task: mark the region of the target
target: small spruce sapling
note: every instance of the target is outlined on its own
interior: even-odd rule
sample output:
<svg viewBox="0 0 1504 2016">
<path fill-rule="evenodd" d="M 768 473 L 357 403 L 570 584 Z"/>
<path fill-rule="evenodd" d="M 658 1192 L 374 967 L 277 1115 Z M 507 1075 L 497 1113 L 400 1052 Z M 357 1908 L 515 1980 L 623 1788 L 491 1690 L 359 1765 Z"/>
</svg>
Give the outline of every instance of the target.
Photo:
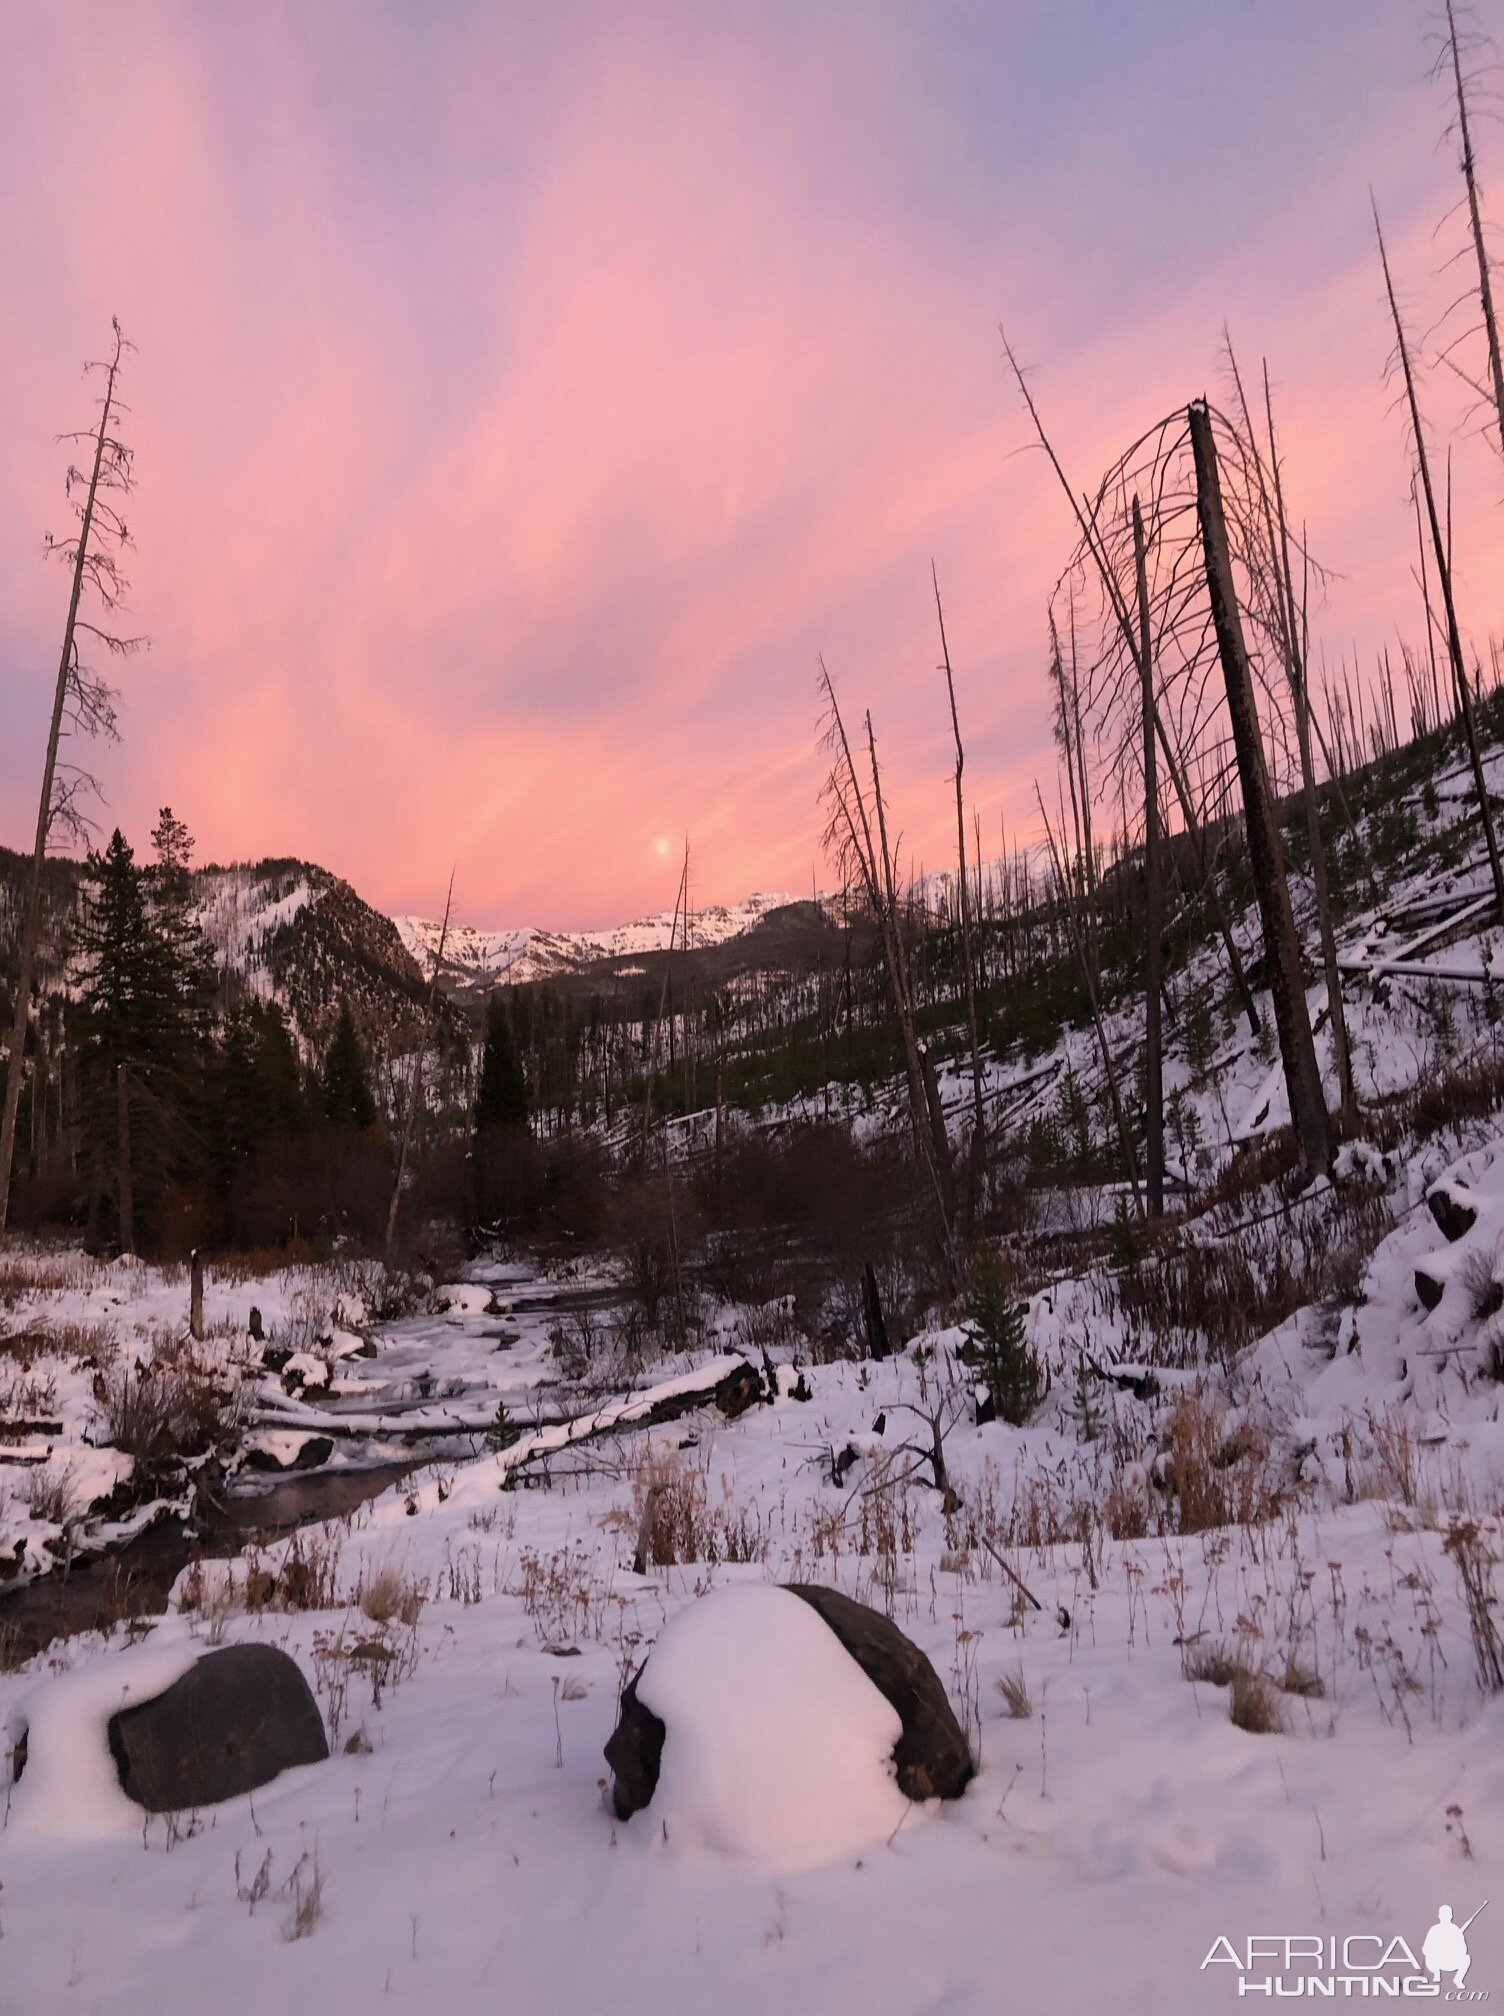
<svg viewBox="0 0 1504 2016">
<path fill-rule="evenodd" d="M 1024 1338 L 1026 1307 L 1013 1298 L 1003 1269 L 996 1255 L 985 1249 L 974 1262 L 961 1326 L 967 1339 L 958 1352 L 961 1362 L 977 1373 L 985 1395 L 978 1405 L 978 1421 L 998 1419 L 1022 1426 L 1043 1397 L 1045 1388 L 1037 1362 Z"/>
<path fill-rule="evenodd" d="M 498 1402 L 494 1417 L 486 1432 L 487 1447 L 493 1453 L 501 1453 L 515 1444 L 522 1437 L 523 1429 L 510 1415 L 504 1400 Z"/>
</svg>

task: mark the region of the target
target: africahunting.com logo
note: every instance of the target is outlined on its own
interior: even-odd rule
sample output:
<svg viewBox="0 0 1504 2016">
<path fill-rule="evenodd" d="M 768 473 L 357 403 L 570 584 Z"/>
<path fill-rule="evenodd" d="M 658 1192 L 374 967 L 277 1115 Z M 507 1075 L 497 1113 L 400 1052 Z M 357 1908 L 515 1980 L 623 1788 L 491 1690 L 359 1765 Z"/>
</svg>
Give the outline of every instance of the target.
<svg viewBox="0 0 1504 2016">
<path fill-rule="evenodd" d="M 1220 1934 L 1201 1963 L 1202 1971 L 1232 1969 L 1239 1997 L 1253 1995 L 1285 1999 L 1336 1999 L 1341 1997 L 1424 1998 L 1473 2003 L 1489 2000 L 1489 1990 L 1467 1985 L 1471 1964 L 1466 1932 L 1486 1906 L 1487 1900 L 1459 1925 L 1450 1905 L 1442 1904 L 1417 1953 L 1403 1936 L 1367 1932 L 1341 1935 L 1251 1935 L 1240 1943 Z"/>
</svg>

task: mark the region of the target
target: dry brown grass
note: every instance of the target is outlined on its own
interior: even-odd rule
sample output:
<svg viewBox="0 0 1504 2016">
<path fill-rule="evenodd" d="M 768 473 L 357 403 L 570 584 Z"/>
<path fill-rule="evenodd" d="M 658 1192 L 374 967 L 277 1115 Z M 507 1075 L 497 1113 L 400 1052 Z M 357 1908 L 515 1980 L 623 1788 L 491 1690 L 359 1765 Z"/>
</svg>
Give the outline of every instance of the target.
<svg viewBox="0 0 1504 2016">
<path fill-rule="evenodd" d="M 1286 1727 L 1283 1711 L 1271 1684 L 1260 1674 L 1241 1667 L 1234 1671 L 1229 1682 L 1229 1718 L 1233 1725 L 1249 1733 L 1258 1734 L 1281 1733 Z"/>
<path fill-rule="evenodd" d="M 39 1319 L 27 1323 L 24 1328 L 0 1337 L 0 1364 L 12 1364 L 26 1371 L 40 1359 L 51 1358 L 88 1365 L 103 1365 L 114 1354 L 116 1334 L 113 1324 L 106 1322 L 52 1322 Z"/>
<path fill-rule="evenodd" d="M 632 1471 L 632 1514 L 630 1526 L 645 1566 L 668 1566 L 691 1562 L 711 1564 L 756 1562 L 766 1558 L 767 1542 L 761 1509 L 737 1504 L 726 1491 L 717 1502 L 712 1500 L 708 1475 L 702 1466 L 687 1462 L 677 1453 L 645 1453 Z"/>
<path fill-rule="evenodd" d="M 427 1585 L 408 1575 L 396 1564 L 388 1563 L 375 1572 L 369 1581 L 362 1580 L 356 1591 L 355 1601 L 365 1616 L 374 1623 L 383 1625 L 396 1621 L 409 1628 L 416 1624 L 428 1597 Z"/>
<path fill-rule="evenodd" d="M 1182 1649 L 1182 1671 L 1188 1680 L 1228 1690 L 1228 1712 L 1230 1721 L 1237 1727 L 1254 1734 L 1278 1733 L 1285 1728 L 1284 1714 L 1269 1678 L 1252 1666 L 1244 1655 L 1218 1640 L 1187 1644 Z M 1316 1682 L 1314 1691 L 1320 1693 L 1320 1682 Z M 1299 1691 L 1311 1692 L 1309 1686 Z"/>
<path fill-rule="evenodd" d="M 1217 1687 L 1230 1686 L 1236 1675 L 1247 1671 L 1245 1663 L 1231 1648 L 1219 1641 L 1199 1641 L 1182 1647 L 1182 1671 L 1187 1680 Z"/>
<path fill-rule="evenodd" d="M 1017 1668 L 1010 1672 L 999 1676 L 996 1684 L 1008 1715 L 1012 1719 L 1018 1720 L 1031 1719 L 1033 1712 L 1032 1700 L 1021 1668 Z"/>
<path fill-rule="evenodd" d="M 1268 1522 L 1286 1508 L 1292 1489 L 1282 1480 L 1269 1443 L 1246 1427 L 1229 1434 L 1224 1416 L 1207 1395 L 1195 1390 L 1180 1396 L 1172 1408 L 1166 1432 L 1167 1453 L 1163 1463 L 1164 1480 L 1173 1506 L 1174 1530 L 1186 1535 L 1229 1525 L 1254 1526 Z"/>
</svg>

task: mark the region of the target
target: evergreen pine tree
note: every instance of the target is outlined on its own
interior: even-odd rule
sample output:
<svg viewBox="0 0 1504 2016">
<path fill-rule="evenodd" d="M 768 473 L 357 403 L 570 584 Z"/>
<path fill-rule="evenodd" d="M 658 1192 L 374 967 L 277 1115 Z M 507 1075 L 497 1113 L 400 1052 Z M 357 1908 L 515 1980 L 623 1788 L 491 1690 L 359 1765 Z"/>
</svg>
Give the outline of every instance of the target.
<svg viewBox="0 0 1504 2016">
<path fill-rule="evenodd" d="M 89 1223 L 91 1237 L 98 1237 L 105 1198 L 113 1196 L 117 1213 L 116 1228 L 124 1243 L 133 1244 L 134 1210 L 146 1187 L 140 1181 L 150 1160 L 160 1188 L 160 1134 L 157 1089 L 152 1082 L 159 1061 L 168 960 L 145 906 L 142 873 L 118 828 L 102 854 L 91 855 L 87 872 L 88 888 L 78 935 L 86 973 L 79 993 L 83 1028 L 81 1074 L 91 1152 Z"/>
<path fill-rule="evenodd" d="M 276 1004 L 242 999 L 225 1016 L 211 1074 L 209 1134 L 214 1174 L 220 1192 L 225 1195 L 268 1140 L 297 1137 L 305 1130 L 308 1114 L 297 1054 L 281 1010 Z"/>
<path fill-rule="evenodd" d="M 491 1223 L 517 1209 L 520 1201 L 519 1180 L 526 1157 L 520 1152 L 528 1138 L 528 1095 L 507 1004 L 499 989 L 490 997 L 475 1112 L 474 1183 L 477 1214 L 482 1221 Z"/>
<path fill-rule="evenodd" d="M 196 917 L 191 859 L 194 843 L 185 824 L 164 806 L 152 834 L 155 862 L 147 877 L 148 900 L 171 963 L 175 991 L 179 1000 L 178 1017 L 188 1042 L 201 1048 L 207 1041 L 212 1026 L 218 979 L 213 952 Z"/>
<path fill-rule="evenodd" d="M 367 1060 L 348 1002 L 342 1002 L 337 1027 L 325 1059 L 322 1080 L 323 1103 L 326 1118 L 335 1125 L 363 1129 L 375 1124 L 376 1110 L 370 1086 Z"/>
<path fill-rule="evenodd" d="M 476 1102 L 475 1122 L 478 1134 L 491 1129 L 526 1126 L 529 1118 L 527 1089 L 506 1004 L 500 990 L 491 993 Z"/>
</svg>

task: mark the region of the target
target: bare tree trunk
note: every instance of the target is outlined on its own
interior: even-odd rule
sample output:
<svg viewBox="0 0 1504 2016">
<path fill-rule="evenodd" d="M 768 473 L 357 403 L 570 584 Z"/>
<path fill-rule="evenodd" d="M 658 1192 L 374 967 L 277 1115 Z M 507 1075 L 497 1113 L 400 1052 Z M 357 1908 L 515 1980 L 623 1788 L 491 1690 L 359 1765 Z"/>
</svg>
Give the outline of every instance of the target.
<svg viewBox="0 0 1504 2016">
<path fill-rule="evenodd" d="M 87 574 L 89 551 L 117 379 L 124 343 L 117 326 L 115 349 L 108 370 L 89 483 L 82 515 L 55 688 L 26 897 L 3 1113 L 0 1117 L 0 1231 L 4 1231 L 8 1214 L 17 1121 L 40 928 L 43 870 L 53 811 L 53 796 L 59 744 L 70 676 L 73 668 L 80 601 Z"/>
<path fill-rule="evenodd" d="M 122 1063 L 116 1066 L 117 1122 L 117 1178 L 120 1246 L 123 1253 L 135 1253 L 130 1101 L 128 1066 Z"/>
<path fill-rule="evenodd" d="M 934 1072 L 918 1038 L 914 1009 L 914 992 L 893 856 L 887 833 L 885 804 L 875 744 L 875 733 L 869 711 L 865 721 L 886 911 L 889 918 L 895 971 L 898 977 L 897 1002 L 905 1050 L 918 1080 L 930 1138 L 929 1155 L 941 1204 L 945 1248 L 949 1264 L 955 1268 L 953 1229 L 955 1205 L 954 1180 L 948 1143 Z"/>
<path fill-rule="evenodd" d="M 189 1325 L 191 1337 L 196 1341 L 202 1341 L 204 1337 L 204 1266 L 201 1249 L 194 1247 L 190 1255 L 190 1312 Z"/>
<path fill-rule="evenodd" d="M 1447 640 L 1459 710 L 1467 742 L 1497 907 L 1504 914 L 1504 874 L 1489 800 L 1470 688 L 1466 671 L 1454 599 L 1449 540 L 1443 536 L 1426 449 L 1411 357 L 1387 257 L 1387 250 L 1375 206 L 1374 219 L 1404 385 L 1446 620 Z"/>
<path fill-rule="evenodd" d="M 1301 604 L 1297 607 L 1294 591 L 1289 528 L 1273 415 L 1267 361 L 1263 372 L 1265 415 L 1269 450 L 1273 521 L 1268 529 L 1276 602 L 1286 668 L 1292 692 L 1313 883 L 1327 993 L 1334 1062 L 1337 1070 L 1342 1118 L 1349 1123 L 1356 1119 L 1357 1106 L 1348 1030 L 1336 948 L 1325 843 L 1321 830 L 1312 751 L 1311 714 L 1308 685 L 1308 634 L 1304 577 Z M 1271 499 L 1264 497 L 1266 517 L 1271 510 Z"/>
<path fill-rule="evenodd" d="M 1493 297 L 1491 275 L 1482 222 L 1466 88 L 1462 70 L 1453 0 L 1445 0 L 1448 52 L 1450 56 L 1457 107 L 1458 131 L 1461 147 L 1461 167 L 1465 183 L 1471 232 L 1478 271 L 1479 297 L 1487 342 L 1491 383 L 1501 445 L 1504 450 L 1504 364 Z"/>
<path fill-rule="evenodd" d="M 937 576 L 932 560 L 932 567 L 943 660 L 956 753 L 955 786 L 958 843 L 957 868 L 966 1011 L 971 1061 L 973 1100 L 973 1126 L 972 1163 L 974 1172 L 980 1169 L 985 1152 L 986 1130 L 985 1103 L 976 996 L 975 963 L 963 795 L 964 753 Z"/>
<path fill-rule="evenodd" d="M 827 705 L 826 740 L 834 761 L 825 791 L 832 812 L 827 839 L 857 871 L 866 902 L 877 924 L 890 996 L 903 1047 L 910 1122 L 916 1158 L 928 1179 L 935 1209 L 941 1259 L 952 1285 L 959 1285 L 961 1270 L 953 1236 L 954 1186 L 947 1139 L 932 1078 L 917 1038 L 911 983 L 886 828 L 886 817 L 870 714 L 866 719 L 869 759 L 876 804 L 870 812 L 831 680 L 822 662 L 819 677 Z"/>
<path fill-rule="evenodd" d="M 1324 1100 L 1303 984 L 1301 957 L 1260 733 L 1252 676 L 1244 641 L 1228 542 L 1210 411 L 1204 402 L 1195 402 L 1187 409 L 1197 480 L 1197 505 L 1213 624 L 1221 659 L 1243 797 L 1250 858 L 1260 908 L 1273 1005 L 1293 1123 L 1299 1135 L 1308 1171 L 1313 1175 L 1329 1173 L 1333 1149 L 1330 1121 Z"/>
<path fill-rule="evenodd" d="M 1163 944 L 1162 939 L 1158 797 L 1155 724 L 1156 714 L 1144 530 L 1139 498 L 1135 493 L 1131 507 L 1139 623 L 1139 666 L 1141 681 L 1145 814 L 1144 865 L 1145 871 L 1146 1187 L 1148 1216 L 1161 1217 L 1164 1206 L 1164 1122 L 1161 1005 Z"/>
</svg>

